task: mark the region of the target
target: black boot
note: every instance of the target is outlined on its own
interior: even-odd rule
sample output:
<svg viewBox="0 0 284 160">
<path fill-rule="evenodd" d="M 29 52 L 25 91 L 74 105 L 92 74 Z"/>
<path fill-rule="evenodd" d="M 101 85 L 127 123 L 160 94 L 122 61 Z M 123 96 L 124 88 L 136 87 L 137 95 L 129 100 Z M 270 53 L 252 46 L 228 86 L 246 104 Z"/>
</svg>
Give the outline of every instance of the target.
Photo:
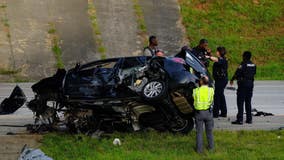
<svg viewBox="0 0 284 160">
<path fill-rule="evenodd" d="M 236 120 L 236 121 L 231 122 L 231 124 L 243 125 L 242 124 L 244 123 L 241 121 Z"/>
</svg>

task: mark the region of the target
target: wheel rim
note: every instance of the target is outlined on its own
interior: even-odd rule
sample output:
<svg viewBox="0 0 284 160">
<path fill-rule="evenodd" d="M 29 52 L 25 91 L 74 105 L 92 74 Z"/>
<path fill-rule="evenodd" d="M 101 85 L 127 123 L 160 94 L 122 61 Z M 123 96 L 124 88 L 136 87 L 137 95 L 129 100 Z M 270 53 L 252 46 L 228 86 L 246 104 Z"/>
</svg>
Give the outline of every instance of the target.
<svg viewBox="0 0 284 160">
<path fill-rule="evenodd" d="M 150 82 L 145 86 L 144 90 L 144 94 L 147 98 L 151 98 L 156 97 L 162 92 L 163 86 L 161 82 L 155 81 L 151 81 L 153 82 Z"/>
<path fill-rule="evenodd" d="M 172 128 L 172 131 L 177 132 L 181 131 L 186 128 L 189 122 L 187 121 L 189 120 L 185 120 L 184 122 L 183 120 L 183 124 L 180 124 Z"/>
</svg>

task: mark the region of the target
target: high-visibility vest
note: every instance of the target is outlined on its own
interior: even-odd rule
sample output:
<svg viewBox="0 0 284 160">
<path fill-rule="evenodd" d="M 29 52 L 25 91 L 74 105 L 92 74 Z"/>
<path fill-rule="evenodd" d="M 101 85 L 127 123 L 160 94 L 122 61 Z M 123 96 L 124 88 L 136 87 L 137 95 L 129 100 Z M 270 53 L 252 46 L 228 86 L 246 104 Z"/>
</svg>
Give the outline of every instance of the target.
<svg viewBox="0 0 284 160">
<path fill-rule="evenodd" d="M 214 89 L 210 87 L 209 87 L 206 85 L 199 87 L 193 90 L 194 106 L 195 109 L 198 110 L 205 110 L 209 109 L 213 102 L 214 93 Z"/>
</svg>

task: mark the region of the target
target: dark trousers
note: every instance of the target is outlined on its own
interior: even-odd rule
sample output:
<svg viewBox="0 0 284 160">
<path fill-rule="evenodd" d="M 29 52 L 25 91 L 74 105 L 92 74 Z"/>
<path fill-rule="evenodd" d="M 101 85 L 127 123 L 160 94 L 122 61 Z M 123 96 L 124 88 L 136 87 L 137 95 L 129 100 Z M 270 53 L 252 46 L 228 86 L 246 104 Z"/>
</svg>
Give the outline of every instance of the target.
<svg viewBox="0 0 284 160">
<path fill-rule="evenodd" d="M 246 121 L 252 121 L 251 106 L 251 101 L 253 93 L 253 85 L 240 85 L 238 86 L 237 95 L 237 105 L 238 107 L 237 120 L 242 122 L 243 120 L 244 104 L 245 102 L 246 117 Z"/>
<path fill-rule="evenodd" d="M 227 116 L 227 108 L 226 101 L 224 93 L 224 90 L 228 82 L 227 78 L 222 80 L 216 80 L 215 83 L 215 89 L 214 98 L 213 115 L 214 117 L 218 117 L 219 116 L 219 112 L 221 109 L 221 115 L 223 116 Z"/>
<path fill-rule="evenodd" d="M 205 124 L 205 127 L 206 135 L 208 143 L 208 147 L 209 149 L 213 149 L 214 148 L 213 131 L 214 123 L 212 113 L 208 110 L 204 111 L 196 111 L 195 113 L 196 131 L 196 149 L 198 153 L 201 153 L 203 149 L 203 124 Z"/>
</svg>

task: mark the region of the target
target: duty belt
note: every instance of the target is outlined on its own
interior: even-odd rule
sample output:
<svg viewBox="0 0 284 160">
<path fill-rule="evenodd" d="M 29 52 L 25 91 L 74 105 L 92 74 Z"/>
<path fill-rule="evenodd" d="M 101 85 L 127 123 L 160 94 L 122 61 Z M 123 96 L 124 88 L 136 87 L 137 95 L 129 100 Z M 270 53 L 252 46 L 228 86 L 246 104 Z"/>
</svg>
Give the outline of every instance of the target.
<svg viewBox="0 0 284 160">
<path fill-rule="evenodd" d="M 239 78 L 238 81 L 254 81 L 254 79 L 251 79 Z"/>
<path fill-rule="evenodd" d="M 196 110 L 197 114 L 198 113 L 201 111 L 210 111 L 211 113 L 211 107 L 205 110 Z"/>
</svg>

